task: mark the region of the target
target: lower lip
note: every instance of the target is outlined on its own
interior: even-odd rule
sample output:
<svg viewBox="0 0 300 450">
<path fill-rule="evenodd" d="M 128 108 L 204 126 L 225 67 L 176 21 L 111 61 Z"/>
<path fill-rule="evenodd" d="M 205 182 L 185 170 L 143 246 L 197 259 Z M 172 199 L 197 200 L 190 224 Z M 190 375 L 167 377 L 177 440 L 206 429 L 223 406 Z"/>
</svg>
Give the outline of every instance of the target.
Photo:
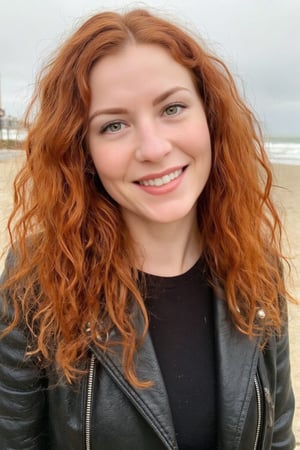
<svg viewBox="0 0 300 450">
<path fill-rule="evenodd" d="M 167 194 L 173 191 L 178 187 L 182 180 L 185 172 L 185 169 L 177 178 L 173 180 L 166 184 L 159 186 L 148 186 L 137 184 L 138 187 L 149 194 L 154 195 L 162 195 Z"/>
</svg>

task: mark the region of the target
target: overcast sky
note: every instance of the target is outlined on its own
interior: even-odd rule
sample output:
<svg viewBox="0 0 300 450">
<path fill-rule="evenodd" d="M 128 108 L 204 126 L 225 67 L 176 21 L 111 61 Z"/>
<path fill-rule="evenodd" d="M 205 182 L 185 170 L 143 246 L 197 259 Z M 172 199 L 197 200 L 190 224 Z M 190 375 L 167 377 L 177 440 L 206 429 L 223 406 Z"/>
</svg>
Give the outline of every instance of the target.
<svg viewBox="0 0 300 450">
<path fill-rule="evenodd" d="M 205 38 L 217 54 L 223 58 L 234 74 L 250 106 L 257 114 L 267 135 L 280 136 L 300 136 L 300 0 L 146 0 L 142 2 L 131 2 L 112 0 L 1 0 L 0 9 L 0 64 L 2 103 L 7 115 L 22 116 L 31 94 L 36 74 L 49 55 L 76 26 L 93 13 L 109 9 L 121 9 L 125 7 L 150 6 L 167 13 Z"/>
</svg>

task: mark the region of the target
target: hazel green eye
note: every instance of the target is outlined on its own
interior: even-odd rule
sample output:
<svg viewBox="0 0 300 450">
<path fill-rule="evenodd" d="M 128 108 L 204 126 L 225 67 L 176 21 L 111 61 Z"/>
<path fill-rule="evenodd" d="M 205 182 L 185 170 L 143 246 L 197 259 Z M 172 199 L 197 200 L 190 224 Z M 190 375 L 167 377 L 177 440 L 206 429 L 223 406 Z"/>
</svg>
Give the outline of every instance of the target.
<svg viewBox="0 0 300 450">
<path fill-rule="evenodd" d="M 166 110 L 166 114 L 169 115 L 173 115 L 177 113 L 178 111 L 178 106 L 176 105 L 171 105 L 173 106 L 169 106 Z"/>
<path fill-rule="evenodd" d="M 101 131 L 101 133 L 116 133 L 122 130 L 124 126 L 125 125 L 121 122 L 114 122 L 105 126 Z"/>
<path fill-rule="evenodd" d="M 179 104 L 172 104 L 174 105 L 169 105 L 165 110 L 165 114 L 169 116 L 176 115 L 180 113 L 182 109 L 186 108 L 183 105 Z"/>
</svg>

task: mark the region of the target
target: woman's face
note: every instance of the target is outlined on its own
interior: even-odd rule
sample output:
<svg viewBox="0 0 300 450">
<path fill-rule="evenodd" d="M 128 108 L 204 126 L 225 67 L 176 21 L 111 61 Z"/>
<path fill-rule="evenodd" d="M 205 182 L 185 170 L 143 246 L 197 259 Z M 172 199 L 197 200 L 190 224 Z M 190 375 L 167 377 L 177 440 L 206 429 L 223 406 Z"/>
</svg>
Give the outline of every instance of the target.
<svg viewBox="0 0 300 450">
<path fill-rule="evenodd" d="M 211 166 L 211 148 L 209 131 L 202 103 L 198 95 L 189 71 L 178 63 L 161 46 L 151 45 L 129 44 L 126 48 L 118 53 L 104 58 L 95 64 L 90 75 L 91 101 L 89 113 L 89 123 L 88 140 L 91 157 L 104 187 L 113 199 L 120 205 L 126 223 L 167 223 L 190 219 L 196 220 L 196 203 L 207 181 Z"/>
</svg>

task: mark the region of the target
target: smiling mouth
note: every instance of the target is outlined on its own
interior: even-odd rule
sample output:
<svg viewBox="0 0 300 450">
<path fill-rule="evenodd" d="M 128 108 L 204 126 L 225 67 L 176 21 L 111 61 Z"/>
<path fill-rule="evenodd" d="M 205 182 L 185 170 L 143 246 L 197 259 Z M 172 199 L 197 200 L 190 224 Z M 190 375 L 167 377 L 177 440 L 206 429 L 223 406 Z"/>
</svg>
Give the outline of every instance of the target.
<svg viewBox="0 0 300 450">
<path fill-rule="evenodd" d="M 137 184 L 144 186 L 154 186 L 158 187 L 169 183 L 179 177 L 183 172 L 186 168 L 187 166 L 184 167 L 176 170 L 160 177 L 155 178 L 151 179 L 137 181 Z"/>
</svg>

